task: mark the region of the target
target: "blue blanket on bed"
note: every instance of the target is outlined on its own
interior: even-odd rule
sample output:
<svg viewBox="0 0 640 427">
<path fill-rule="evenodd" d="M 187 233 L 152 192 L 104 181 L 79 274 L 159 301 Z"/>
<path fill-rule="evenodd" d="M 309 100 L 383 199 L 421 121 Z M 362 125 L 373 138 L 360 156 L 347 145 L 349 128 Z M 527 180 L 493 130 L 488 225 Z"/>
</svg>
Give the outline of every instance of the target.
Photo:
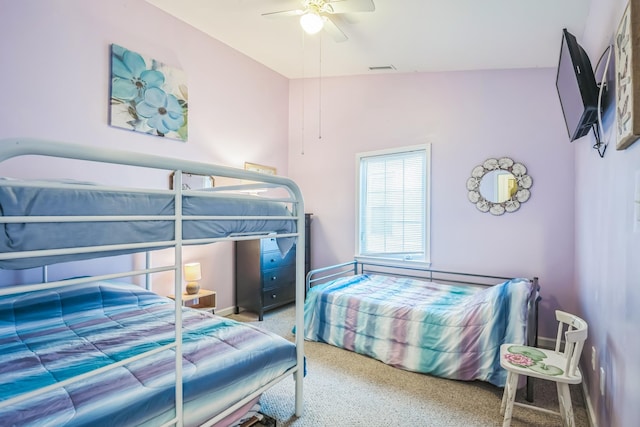
<svg viewBox="0 0 640 427">
<path fill-rule="evenodd" d="M 175 198 L 169 194 L 133 192 L 129 193 L 97 189 L 90 185 L 78 185 L 74 188 L 60 188 L 22 187 L 17 184 L 21 181 L 0 178 L 0 182 L 12 184 L 8 186 L 0 186 L 0 216 L 77 216 L 116 215 L 139 216 L 143 215 L 166 216 L 168 220 L 144 221 L 121 221 L 53 223 L 49 222 L 25 224 L 21 223 L 7 224 L 0 223 L 0 252 L 29 251 L 47 249 L 72 248 L 117 244 L 172 241 L 175 237 L 174 223 L 170 218 L 175 212 Z M 285 204 L 258 197 L 251 199 L 230 195 L 223 197 L 208 197 L 204 194 L 200 196 L 183 196 L 183 216 L 292 216 Z M 286 219 L 254 219 L 248 220 L 235 218 L 220 220 L 184 220 L 182 232 L 183 240 L 226 237 L 235 233 L 295 233 L 296 221 Z M 17 269 L 30 268 L 54 263 L 134 252 L 139 250 L 118 251 L 23 258 L 19 259 L 0 260 L 0 268 Z M 294 239 L 278 239 L 278 244 L 284 255 L 292 246 Z M 39 181 L 30 181 L 32 185 Z"/>
<path fill-rule="evenodd" d="M 174 340 L 174 320 L 175 306 L 172 300 L 159 296 L 133 285 L 99 282 L 89 285 L 75 286 L 0 298 L 0 404 L 11 398 L 159 347 Z M 296 363 L 296 347 L 285 339 L 249 325 L 188 308 L 183 310 L 183 371 L 186 426 L 199 424 L 224 410 L 285 372 Z M 31 426 L 119 426 L 146 423 L 158 425 L 174 416 L 175 387 L 175 354 L 173 350 L 164 350 L 150 357 L 75 383 L 0 409 L 0 425 Z"/>
<path fill-rule="evenodd" d="M 372 357 L 390 365 L 413 371 L 459 380 L 483 380 L 503 387 L 506 380 L 506 373 L 499 365 L 499 347 L 506 342 L 525 344 L 526 340 L 527 303 L 532 291 L 530 280 L 514 279 L 492 287 L 459 286 L 377 275 L 359 275 L 339 279 L 310 289 L 305 304 L 305 339 L 324 342 Z"/>
</svg>

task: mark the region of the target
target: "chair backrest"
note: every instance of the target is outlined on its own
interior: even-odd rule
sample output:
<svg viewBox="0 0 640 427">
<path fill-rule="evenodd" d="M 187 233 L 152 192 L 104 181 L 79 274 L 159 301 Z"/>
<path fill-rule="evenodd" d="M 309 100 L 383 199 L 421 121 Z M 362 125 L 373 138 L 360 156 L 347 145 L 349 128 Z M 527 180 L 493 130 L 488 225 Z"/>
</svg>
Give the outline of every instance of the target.
<svg viewBox="0 0 640 427">
<path fill-rule="evenodd" d="M 564 339 L 564 349 L 562 353 L 566 361 L 565 370 L 568 376 L 575 376 L 579 363 L 584 344 L 588 334 L 588 327 L 586 322 L 582 319 L 572 314 L 556 310 L 556 317 L 558 321 L 558 332 L 556 340 L 555 352 L 559 354 L 563 337 Z"/>
</svg>

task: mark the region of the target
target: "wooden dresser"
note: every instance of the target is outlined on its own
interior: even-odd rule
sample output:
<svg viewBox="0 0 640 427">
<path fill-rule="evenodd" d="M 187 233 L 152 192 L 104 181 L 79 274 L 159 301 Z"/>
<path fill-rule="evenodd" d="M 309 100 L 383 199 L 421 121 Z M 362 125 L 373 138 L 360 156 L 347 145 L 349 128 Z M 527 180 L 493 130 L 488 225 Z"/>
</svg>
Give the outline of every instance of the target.
<svg viewBox="0 0 640 427">
<path fill-rule="evenodd" d="M 257 313 L 259 320 L 263 320 L 263 313 L 269 310 L 295 301 L 295 280 L 296 276 L 295 263 L 297 247 L 295 246 L 283 257 L 279 249 L 275 238 L 266 238 L 258 240 L 235 241 L 235 271 L 236 275 L 235 288 L 236 298 L 235 311 L 236 315 L 242 309 Z M 305 277 L 310 267 L 310 230 L 311 214 L 305 214 Z"/>
</svg>

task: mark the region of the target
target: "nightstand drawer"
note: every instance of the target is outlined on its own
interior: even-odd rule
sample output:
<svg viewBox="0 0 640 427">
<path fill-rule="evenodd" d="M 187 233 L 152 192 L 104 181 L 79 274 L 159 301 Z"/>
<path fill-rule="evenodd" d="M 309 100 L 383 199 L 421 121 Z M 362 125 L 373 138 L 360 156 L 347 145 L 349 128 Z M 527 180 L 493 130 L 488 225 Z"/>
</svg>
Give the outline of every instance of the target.
<svg viewBox="0 0 640 427">
<path fill-rule="evenodd" d="M 262 260 L 262 269 L 267 269 L 276 268 L 282 266 L 287 266 L 295 264 L 296 253 L 295 248 L 292 248 L 286 255 L 284 258 L 279 250 L 275 251 L 264 252 L 261 254 Z"/>
<path fill-rule="evenodd" d="M 295 287 L 295 267 L 290 267 L 286 267 L 266 270 L 263 271 L 262 278 L 262 290 L 271 289 L 281 287 Z"/>
<path fill-rule="evenodd" d="M 292 302 L 295 298 L 295 287 L 291 286 L 292 287 L 279 288 L 266 291 L 263 292 L 263 303 L 265 308 L 272 306 Z"/>
</svg>

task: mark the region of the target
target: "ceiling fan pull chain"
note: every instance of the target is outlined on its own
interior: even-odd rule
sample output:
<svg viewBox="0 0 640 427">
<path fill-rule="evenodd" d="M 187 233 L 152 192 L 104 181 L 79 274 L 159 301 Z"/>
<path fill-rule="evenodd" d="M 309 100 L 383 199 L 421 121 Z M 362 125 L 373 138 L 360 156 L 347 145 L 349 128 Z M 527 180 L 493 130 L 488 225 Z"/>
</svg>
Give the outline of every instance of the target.
<svg viewBox="0 0 640 427">
<path fill-rule="evenodd" d="M 318 140 L 322 139 L 322 42 L 323 36 L 322 38 L 322 34 L 319 38 L 319 75 L 318 82 L 319 86 L 318 97 L 318 106 L 319 110 L 318 125 Z"/>
<path fill-rule="evenodd" d="M 304 148 L 305 134 L 305 56 L 306 48 L 305 42 L 306 38 L 304 30 L 302 32 L 302 78 L 301 82 L 302 86 L 301 125 L 301 155 L 305 154 Z"/>
</svg>

